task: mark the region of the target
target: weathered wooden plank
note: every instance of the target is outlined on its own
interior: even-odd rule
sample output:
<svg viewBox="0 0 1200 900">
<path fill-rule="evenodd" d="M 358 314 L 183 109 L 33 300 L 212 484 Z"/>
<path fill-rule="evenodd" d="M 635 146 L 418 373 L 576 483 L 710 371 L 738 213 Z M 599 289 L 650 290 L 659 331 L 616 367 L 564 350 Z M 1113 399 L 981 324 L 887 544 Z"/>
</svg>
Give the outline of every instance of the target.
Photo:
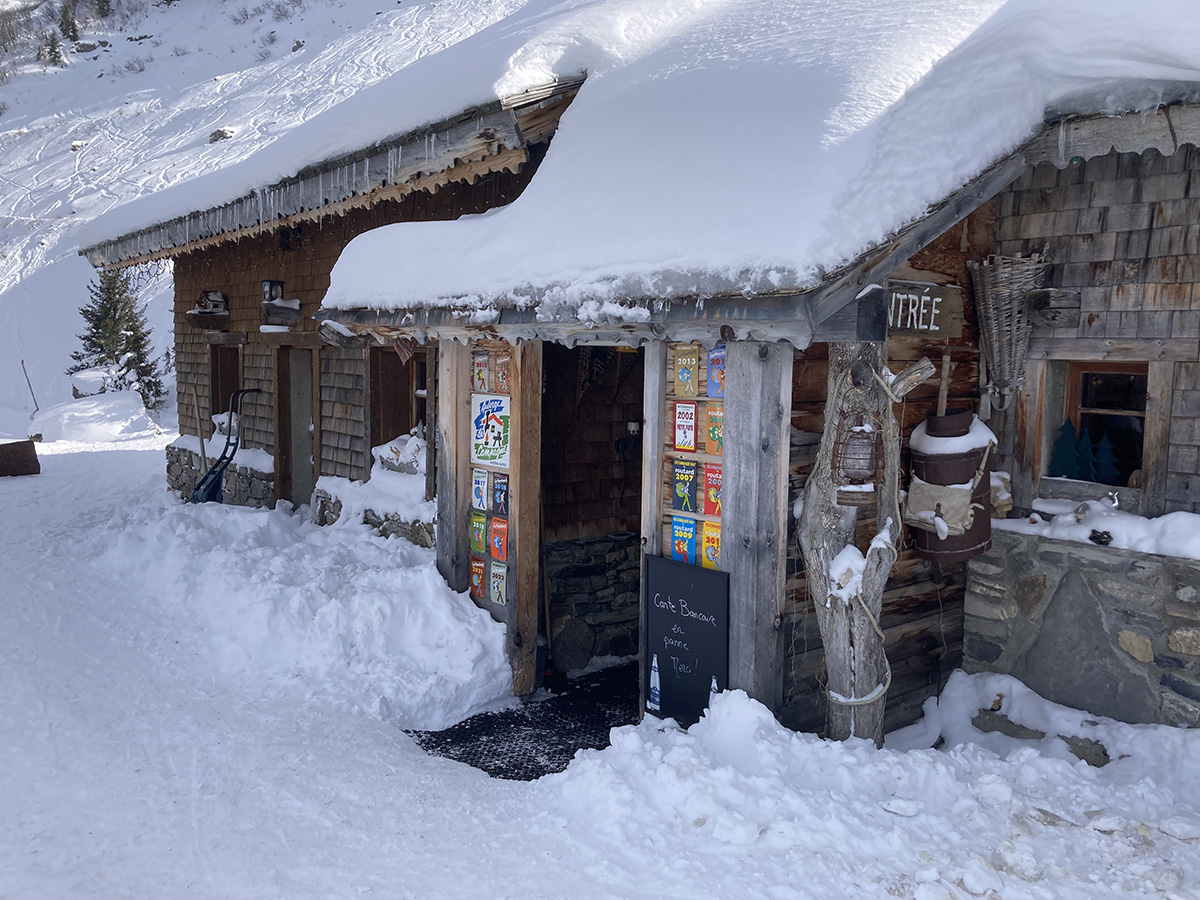
<svg viewBox="0 0 1200 900">
<path fill-rule="evenodd" d="M 658 340 L 647 343 L 643 350 L 642 474 L 641 514 L 641 579 L 639 621 L 639 634 L 644 637 L 648 632 L 645 573 L 647 556 L 661 556 L 664 546 L 661 528 L 663 499 L 665 492 L 662 474 L 665 465 L 664 452 L 666 432 L 666 387 L 668 379 L 668 343 Z M 639 656 L 639 672 L 640 712 L 645 710 L 646 655 L 643 651 Z"/>
<path fill-rule="evenodd" d="M 513 669 L 513 692 L 519 696 L 532 693 L 537 685 L 536 658 L 538 629 L 540 540 L 541 524 L 541 471 L 542 345 L 540 341 L 527 341 L 513 349 L 510 372 L 512 396 L 510 419 L 510 499 L 512 514 L 509 519 L 510 565 L 515 573 L 515 590 L 510 590 L 508 643 Z"/>
<path fill-rule="evenodd" d="M 469 433 L 470 401 L 470 355 L 466 346 L 455 342 L 441 341 L 438 350 L 438 381 L 439 385 L 437 443 L 437 537 L 436 548 L 438 569 L 454 591 L 465 591 L 469 586 L 469 536 L 468 531 L 470 496 Z"/>
<path fill-rule="evenodd" d="M 1165 512 L 1167 476 L 1171 417 L 1171 408 L 1175 363 L 1166 361 L 1153 361 L 1148 364 L 1148 370 L 1143 445 L 1143 478 L 1140 514 L 1144 516 L 1157 516 Z"/>
<path fill-rule="evenodd" d="M 1012 414 L 1015 418 L 1015 443 L 1013 460 L 1012 485 L 1013 501 L 1015 509 L 1026 510 L 1032 509 L 1032 502 L 1037 493 L 1043 452 L 1044 418 L 1044 404 L 1042 400 L 1045 388 L 1046 363 L 1038 359 L 1031 359 L 1026 363 L 1025 372 L 1026 384 L 1016 393 Z"/>
<path fill-rule="evenodd" d="M 1029 360 L 1058 359 L 1097 361 L 1113 360 L 1184 361 L 1195 360 L 1197 356 L 1197 343 L 1195 339 L 1165 338 L 1148 339 L 1140 338 L 1113 338 L 1091 339 L 1063 338 L 1030 338 L 1028 356 Z"/>
<path fill-rule="evenodd" d="M 781 707 L 783 643 L 781 620 L 786 563 L 791 392 L 794 351 L 789 344 L 736 341 L 727 344 L 727 395 L 738 400 L 725 404 L 724 509 L 722 567 L 730 572 L 730 687 L 741 688 L 776 712 Z"/>
</svg>

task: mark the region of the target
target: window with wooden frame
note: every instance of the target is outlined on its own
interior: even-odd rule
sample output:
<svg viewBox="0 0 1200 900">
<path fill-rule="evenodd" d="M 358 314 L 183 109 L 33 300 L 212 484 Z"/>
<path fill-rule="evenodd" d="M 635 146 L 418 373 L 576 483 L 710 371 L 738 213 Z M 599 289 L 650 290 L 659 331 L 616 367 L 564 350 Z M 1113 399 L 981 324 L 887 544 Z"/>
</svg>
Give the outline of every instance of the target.
<svg viewBox="0 0 1200 900">
<path fill-rule="evenodd" d="M 372 348 L 369 362 L 370 384 L 370 446 L 377 446 L 409 433 L 419 425 L 419 434 L 425 436 L 427 417 L 427 400 L 426 395 L 427 367 L 425 350 L 419 348 L 406 363 L 392 348 Z"/>
<path fill-rule="evenodd" d="M 1073 423 L 1080 470 L 1076 476 L 1082 480 L 1118 486 L 1140 487 L 1143 463 L 1147 392 L 1148 367 L 1146 362 L 1093 362 L 1073 361 L 1067 363 L 1064 399 L 1064 420 Z M 1056 465 L 1061 455 L 1061 448 L 1064 438 L 1061 434 L 1055 449 Z"/>
</svg>

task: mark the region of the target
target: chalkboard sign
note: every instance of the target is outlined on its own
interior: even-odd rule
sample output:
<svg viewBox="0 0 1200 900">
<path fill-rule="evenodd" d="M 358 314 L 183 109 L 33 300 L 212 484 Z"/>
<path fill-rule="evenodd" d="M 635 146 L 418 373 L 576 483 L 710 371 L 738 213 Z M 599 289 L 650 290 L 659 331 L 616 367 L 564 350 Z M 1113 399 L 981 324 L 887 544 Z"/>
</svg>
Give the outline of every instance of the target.
<svg viewBox="0 0 1200 900">
<path fill-rule="evenodd" d="M 728 687 L 728 642 L 729 574 L 659 557 L 648 557 L 646 577 L 647 626 L 645 647 L 646 659 L 646 712 L 663 718 L 672 717 L 685 727 L 697 722 L 707 707 L 714 680 L 718 692 Z"/>
</svg>

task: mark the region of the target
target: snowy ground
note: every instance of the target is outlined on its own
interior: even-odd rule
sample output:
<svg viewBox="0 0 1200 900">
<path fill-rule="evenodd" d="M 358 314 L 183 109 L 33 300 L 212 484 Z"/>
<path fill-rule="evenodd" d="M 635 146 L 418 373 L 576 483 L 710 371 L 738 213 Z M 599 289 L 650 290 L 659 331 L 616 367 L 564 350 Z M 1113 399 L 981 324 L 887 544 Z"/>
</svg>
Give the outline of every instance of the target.
<svg viewBox="0 0 1200 900">
<path fill-rule="evenodd" d="M 735 693 L 722 696 L 714 713 L 686 734 L 654 720 L 616 732 L 610 750 L 581 753 L 565 773 L 530 784 L 496 781 L 462 765 L 423 755 L 398 726 L 460 716 L 506 692 L 496 629 L 433 576 L 428 553 L 349 525 L 319 530 L 281 512 L 179 505 L 163 489 L 163 436 L 148 432 L 104 443 L 41 444 L 42 476 L 0 479 L 4 584 L 0 631 L 0 897 L 464 897 L 995 898 L 1200 897 L 1200 732 L 1125 726 L 1049 706 L 1007 679 L 959 679 L 932 718 L 898 740 L 921 748 L 942 732 L 953 749 L 876 750 L 860 743 L 832 744 L 782 730 L 762 707 Z M 1012 718 L 1051 733 L 1087 734 L 1106 743 L 1115 761 L 1099 770 L 1072 759 L 1057 739 L 1022 744 L 974 732 L 966 720 L 1000 693 Z"/>
</svg>

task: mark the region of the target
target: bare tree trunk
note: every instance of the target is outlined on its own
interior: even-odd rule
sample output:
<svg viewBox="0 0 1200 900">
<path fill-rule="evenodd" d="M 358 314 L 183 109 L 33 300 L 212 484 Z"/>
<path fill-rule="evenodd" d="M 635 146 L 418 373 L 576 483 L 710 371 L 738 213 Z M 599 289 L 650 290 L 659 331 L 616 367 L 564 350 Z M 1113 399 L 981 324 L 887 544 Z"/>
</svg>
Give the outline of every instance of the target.
<svg viewBox="0 0 1200 900">
<path fill-rule="evenodd" d="M 884 707 L 891 676 L 878 623 L 886 581 L 896 559 L 900 525 L 898 501 L 900 440 L 891 404 L 934 373 L 933 365 L 925 358 L 893 379 L 889 390 L 882 375 L 882 343 L 837 343 L 831 344 L 824 431 L 815 465 L 806 485 L 799 532 L 811 592 L 824 645 L 829 699 L 829 736 L 833 738 L 864 737 L 882 745 Z M 877 533 L 867 551 L 861 569 L 861 587 L 849 576 L 854 566 L 840 564 L 834 572 L 831 565 L 845 547 L 854 547 L 858 507 L 837 505 L 838 486 L 833 473 L 839 422 L 857 421 L 859 416 L 880 435 L 876 483 Z"/>
</svg>

